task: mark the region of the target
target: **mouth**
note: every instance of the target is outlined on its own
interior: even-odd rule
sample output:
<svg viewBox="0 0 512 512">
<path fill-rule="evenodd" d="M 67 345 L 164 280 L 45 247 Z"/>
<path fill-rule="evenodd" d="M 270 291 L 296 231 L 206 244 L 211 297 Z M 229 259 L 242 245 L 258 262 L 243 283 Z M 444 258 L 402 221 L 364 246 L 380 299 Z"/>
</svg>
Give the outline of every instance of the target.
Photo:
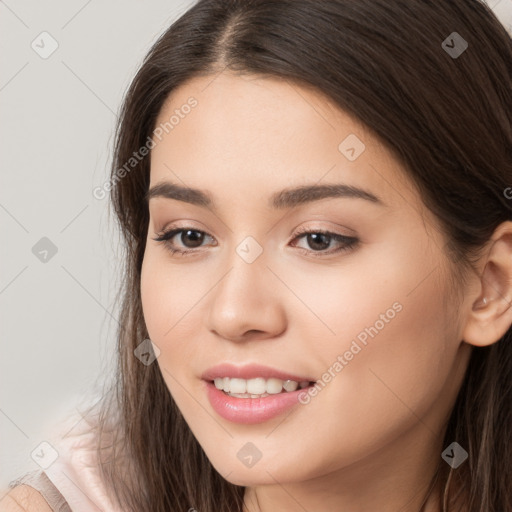
<svg viewBox="0 0 512 512">
<path fill-rule="evenodd" d="M 204 380 L 206 394 L 212 408 L 219 416 L 231 422 L 243 424 L 255 424 L 265 422 L 277 417 L 301 403 L 308 403 L 301 401 L 301 395 L 308 392 L 314 381 L 294 381 L 290 379 L 283 380 L 274 378 L 267 379 L 258 377 L 246 380 L 239 378 L 217 377 L 212 380 Z M 245 391 L 240 393 L 234 391 Z"/>
<path fill-rule="evenodd" d="M 205 386 L 206 395 L 213 409 L 218 415 L 231 422 L 246 424 L 261 423 L 272 419 L 297 406 L 301 401 L 301 395 L 309 392 L 309 387 L 318 382 L 309 375 L 294 374 L 264 365 L 253 363 L 241 365 L 225 362 L 205 371 L 201 376 Z"/>
<path fill-rule="evenodd" d="M 248 379 L 229 377 L 217 377 L 208 381 L 214 385 L 217 390 L 221 391 L 228 396 L 238 398 L 253 399 L 264 398 L 273 395 L 291 393 L 308 387 L 314 385 L 315 381 L 284 379 L 259 377 Z"/>
</svg>

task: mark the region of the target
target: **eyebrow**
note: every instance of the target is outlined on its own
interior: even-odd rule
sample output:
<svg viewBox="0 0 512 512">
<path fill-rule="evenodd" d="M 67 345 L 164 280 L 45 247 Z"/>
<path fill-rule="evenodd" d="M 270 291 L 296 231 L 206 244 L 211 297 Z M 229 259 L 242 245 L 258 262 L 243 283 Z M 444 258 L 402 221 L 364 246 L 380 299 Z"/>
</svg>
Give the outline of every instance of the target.
<svg viewBox="0 0 512 512">
<path fill-rule="evenodd" d="M 283 209 L 292 208 L 300 205 L 327 198 L 354 198 L 366 200 L 381 206 L 386 206 L 380 198 L 368 191 L 354 186 L 343 184 L 325 184 L 323 185 L 306 185 L 285 189 L 275 193 L 271 196 L 268 204 L 271 209 Z M 194 205 L 216 209 L 216 205 L 210 194 L 205 191 L 169 182 L 162 182 L 149 189 L 145 195 L 144 200 L 148 203 L 150 199 L 159 197 L 187 202 Z"/>
</svg>

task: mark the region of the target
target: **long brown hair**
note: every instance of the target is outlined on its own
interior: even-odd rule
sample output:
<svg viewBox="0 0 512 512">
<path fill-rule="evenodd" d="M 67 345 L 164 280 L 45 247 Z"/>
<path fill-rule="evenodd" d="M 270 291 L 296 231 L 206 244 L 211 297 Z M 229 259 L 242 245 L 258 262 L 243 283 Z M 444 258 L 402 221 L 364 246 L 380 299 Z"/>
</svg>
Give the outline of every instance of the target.
<svg viewBox="0 0 512 512">
<path fill-rule="evenodd" d="M 245 488 L 228 483 L 214 469 L 177 408 L 162 377 L 158 364 L 144 365 L 134 356 L 134 350 L 148 336 L 141 308 L 140 280 L 149 216 L 144 199 L 150 180 L 150 156 L 141 159 L 126 172 L 126 162 L 152 137 L 156 118 L 170 93 L 190 78 L 229 70 L 285 79 L 296 84 L 314 87 L 367 126 L 401 162 L 428 207 L 439 220 L 449 240 L 447 251 L 460 284 L 466 272 L 475 271 L 474 257 L 499 224 L 512 218 L 512 203 L 504 192 L 512 183 L 512 38 L 487 5 L 479 0 L 200 0 L 171 25 L 150 50 L 125 96 L 117 129 L 111 178 L 111 199 L 124 243 L 117 373 L 112 390 L 102 402 L 99 439 L 107 438 L 116 451 L 107 461 L 99 444 L 103 479 L 114 491 L 123 511 L 185 512 L 192 508 L 200 512 L 241 512 Z M 445 465 L 439 481 L 447 510 L 455 510 L 455 489 L 460 493 L 461 510 L 472 512 L 512 512 L 512 330 L 492 346 L 473 349 L 466 375 L 447 426 L 444 447 L 456 440 L 470 455 L 456 471 Z M 449 54 L 455 31 L 469 44 L 461 55 Z"/>
</svg>

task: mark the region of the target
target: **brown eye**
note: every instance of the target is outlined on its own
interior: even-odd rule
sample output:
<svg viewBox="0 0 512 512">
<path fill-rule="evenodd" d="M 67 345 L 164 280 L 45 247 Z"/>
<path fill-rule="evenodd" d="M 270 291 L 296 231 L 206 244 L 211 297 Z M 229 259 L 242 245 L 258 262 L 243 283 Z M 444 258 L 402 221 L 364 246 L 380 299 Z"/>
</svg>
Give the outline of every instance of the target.
<svg viewBox="0 0 512 512">
<path fill-rule="evenodd" d="M 352 249 L 360 241 L 354 237 L 350 237 L 339 234 L 321 230 L 301 230 L 296 234 L 295 239 L 305 239 L 308 247 L 309 248 L 297 247 L 307 253 L 317 256 L 327 255 Z M 331 242 L 336 242 L 341 246 L 332 250 L 327 250 L 331 244 Z"/>
<path fill-rule="evenodd" d="M 307 244 L 314 250 L 323 250 L 328 249 L 331 241 L 331 237 L 323 233 L 310 233 L 306 235 Z"/>
<path fill-rule="evenodd" d="M 194 248 L 199 247 L 204 239 L 204 233 L 196 230 L 182 230 L 180 240 L 186 247 Z M 190 241 L 191 245 L 188 245 L 188 241 Z"/>
<path fill-rule="evenodd" d="M 193 251 L 201 246 L 206 236 L 211 236 L 200 230 L 185 228 L 180 228 L 176 229 L 172 229 L 163 233 L 153 240 L 164 243 L 165 247 L 170 250 L 172 254 L 176 253 L 185 254 Z M 180 233 L 179 241 L 186 249 L 181 249 L 180 245 L 176 246 L 176 242 L 172 240 Z"/>
</svg>

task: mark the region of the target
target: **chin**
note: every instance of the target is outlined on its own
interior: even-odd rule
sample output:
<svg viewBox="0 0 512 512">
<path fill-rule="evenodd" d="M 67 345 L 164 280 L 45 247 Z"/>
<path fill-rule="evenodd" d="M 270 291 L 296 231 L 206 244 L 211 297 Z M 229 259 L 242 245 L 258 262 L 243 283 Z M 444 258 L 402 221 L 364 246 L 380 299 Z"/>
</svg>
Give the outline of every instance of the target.
<svg viewBox="0 0 512 512">
<path fill-rule="evenodd" d="M 263 467 L 258 470 L 256 468 L 252 468 L 237 470 L 233 470 L 223 478 L 230 483 L 236 485 L 246 487 L 252 487 L 258 485 L 275 484 L 275 479 L 268 474 Z M 225 473 L 221 473 L 222 476 Z"/>
</svg>

